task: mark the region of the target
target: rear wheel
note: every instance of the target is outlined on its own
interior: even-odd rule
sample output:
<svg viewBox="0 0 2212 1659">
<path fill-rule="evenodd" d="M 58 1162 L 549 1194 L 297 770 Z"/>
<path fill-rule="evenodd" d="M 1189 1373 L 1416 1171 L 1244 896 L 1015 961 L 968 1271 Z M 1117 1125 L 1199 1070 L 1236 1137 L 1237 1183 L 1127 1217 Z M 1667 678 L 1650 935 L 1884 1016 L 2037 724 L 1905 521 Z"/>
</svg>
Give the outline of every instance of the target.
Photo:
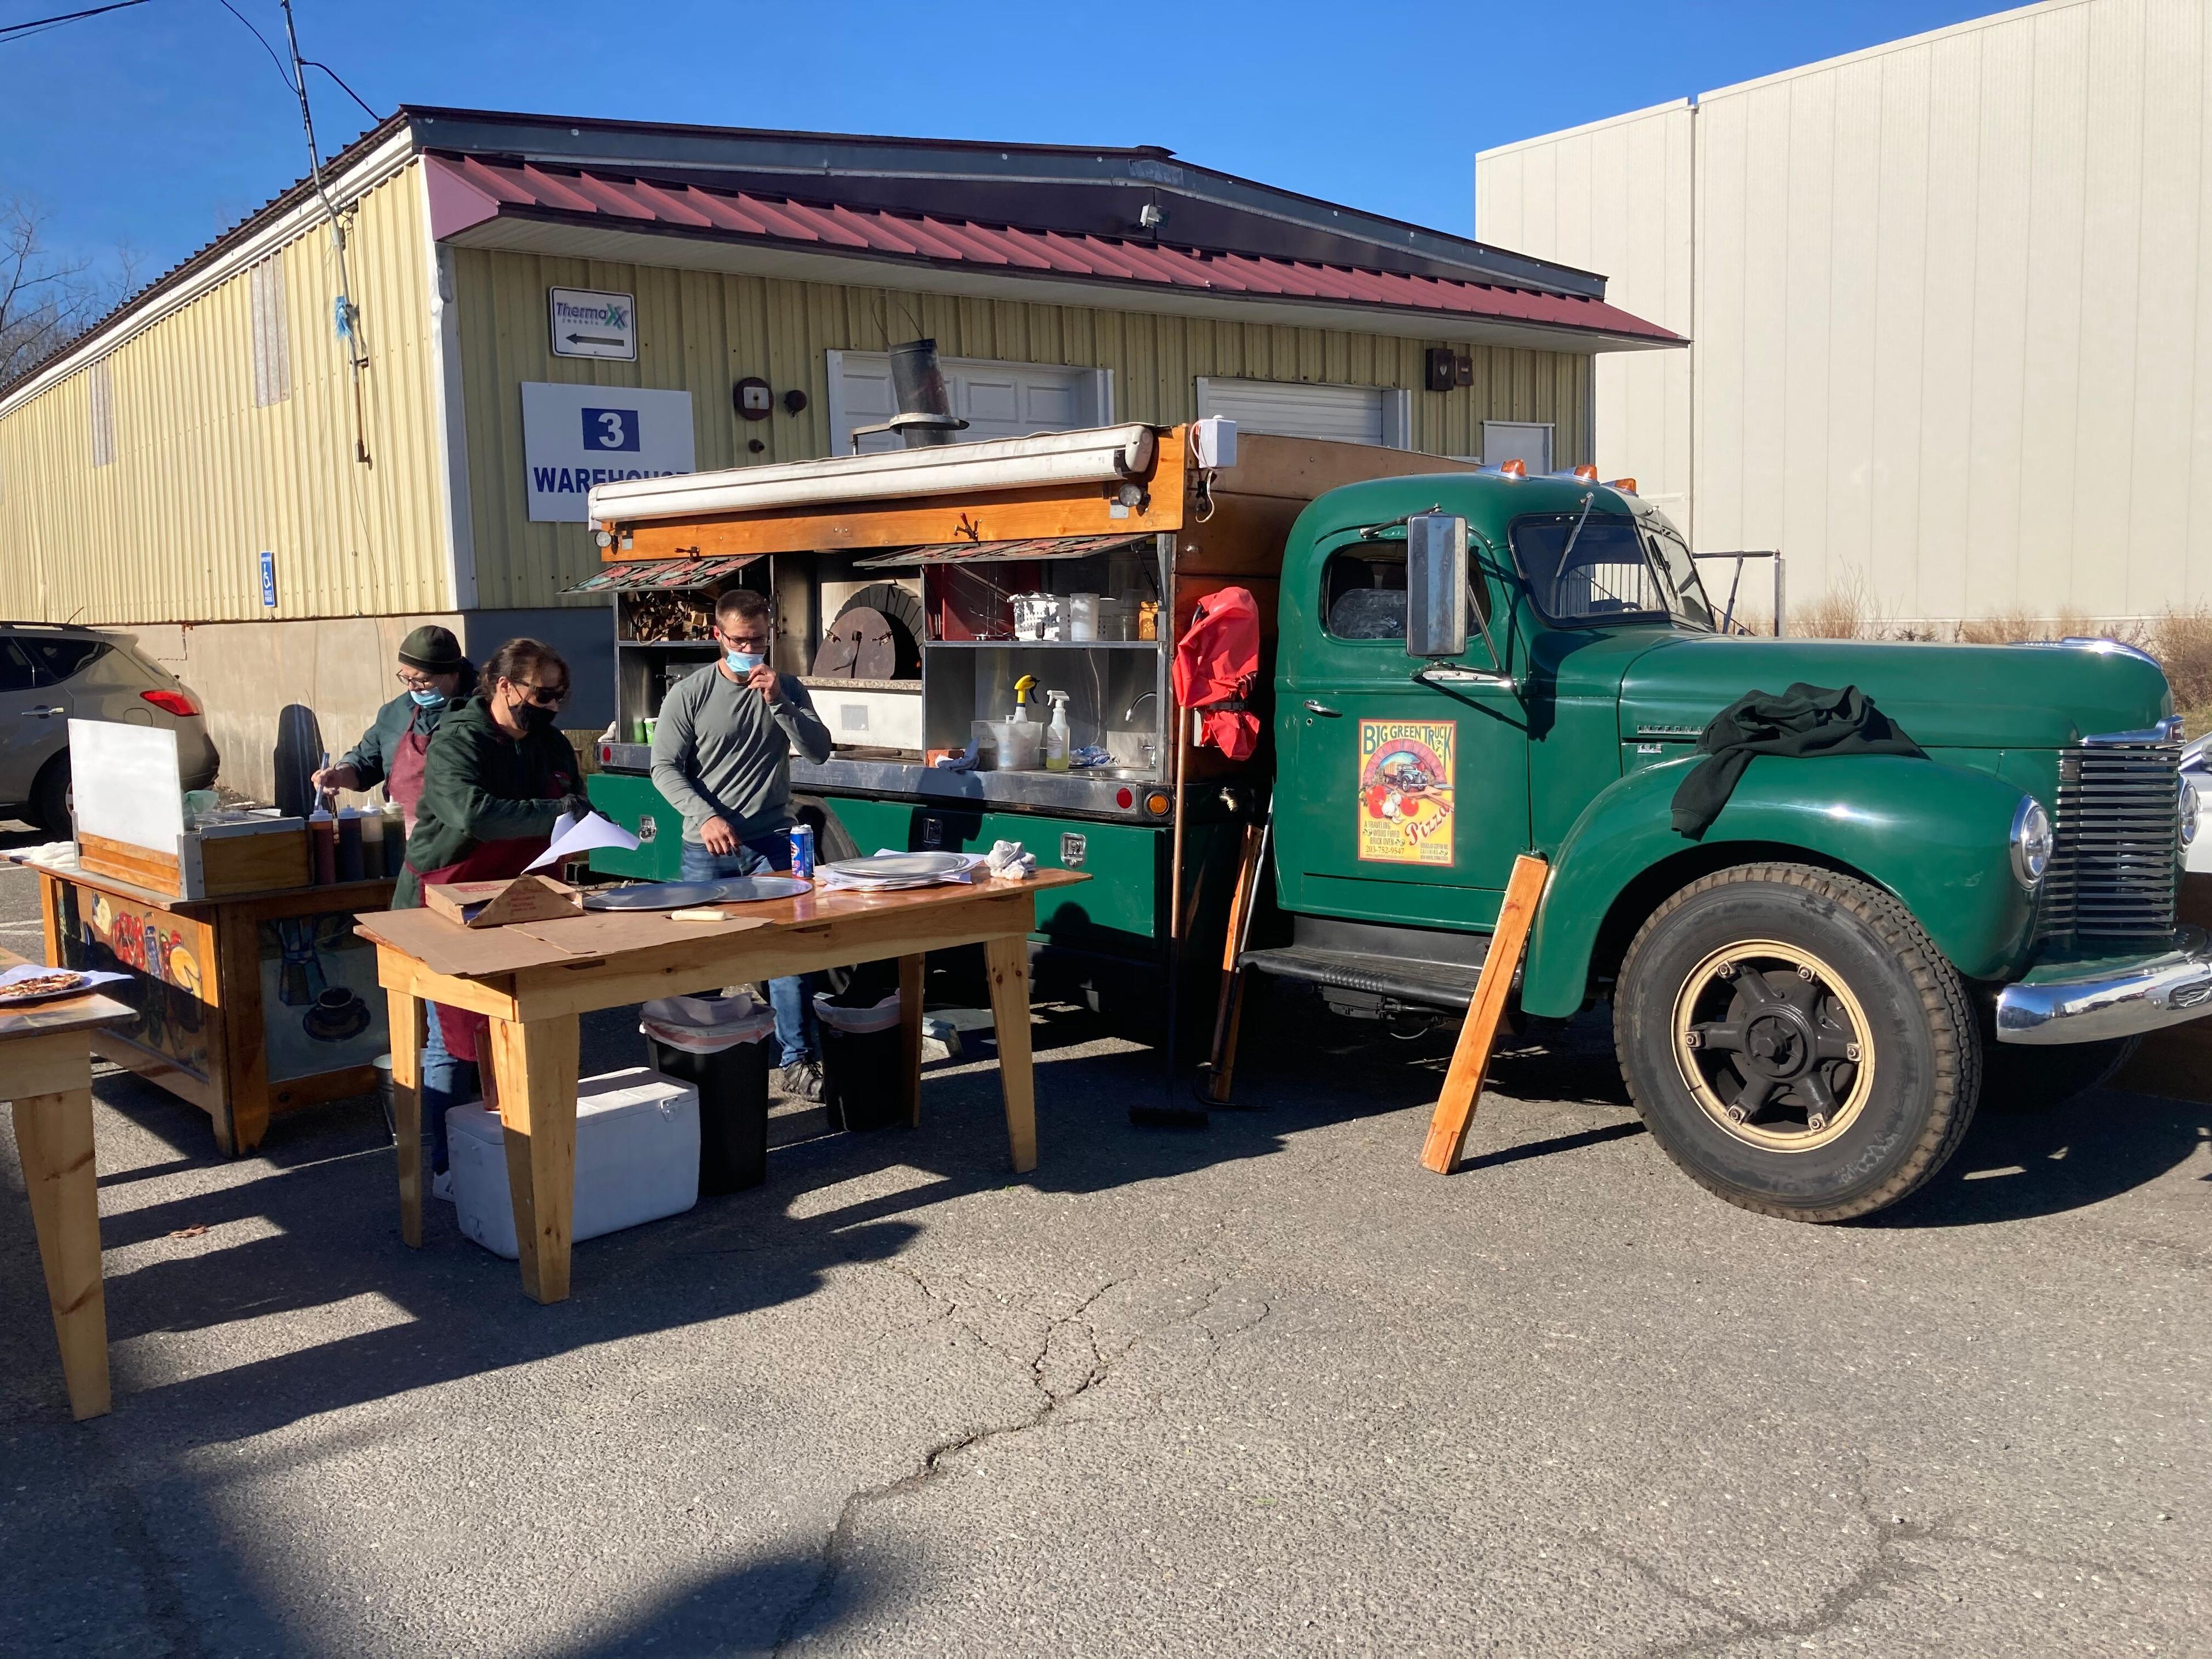
<svg viewBox="0 0 2212 1659">
<path fill-rule="evenodd" d="M 27 809 L 32 823 L 51 836 L 67 836 L 73 833 L 71 806 L 71 772 L 66 749 L 46 762 L 34 781 Z"/>
<path fill-rule="evenodd" d="M 1965 1134 L 1978 1092 L 1982 1046 L 1959 975 L 1901 903 L 1869 884 L 1816 867 L 1778 863 L 1718 871 L 1678 892 L 1646 921 L 1626 953 L 1615 999 L 1615 1038 L 1623 1073 L 1640 1115 L 1669 1156 L 1697 1182 L 1734 1204 L 1780 1218 L 1829 1223 L 1870 1212 L 1903 1198 L 1940 1169 Z"/>
</svg>

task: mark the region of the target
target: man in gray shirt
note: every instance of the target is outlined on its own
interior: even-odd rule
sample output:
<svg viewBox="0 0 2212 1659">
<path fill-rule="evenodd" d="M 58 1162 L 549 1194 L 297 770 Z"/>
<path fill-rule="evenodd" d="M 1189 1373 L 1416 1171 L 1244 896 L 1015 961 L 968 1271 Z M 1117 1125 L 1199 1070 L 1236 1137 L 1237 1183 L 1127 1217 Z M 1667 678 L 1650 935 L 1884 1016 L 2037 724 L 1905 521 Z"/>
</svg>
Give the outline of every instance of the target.
<svg viewBox="0 0 2212 1659">
<path fill-rule="evenodd" d="M 791 868 L 789 755 L 793 746 L 817 763 L 831 752 L 831 738 L 799 680 L 768 667 L 771 609 L 763 594 L 735 588 L 717 602 L 714 634 L 725 655 L 671 688 L 660 708 L 653 745 L 653 779 L 659 790 L 684 817 L 681 878 L 701 882 Z M 769 982 L 780 1048 L 781 1086 L 787 1096 L 820 1098 L 820 1070 L 807 986 L 799 976 Z"/>
</svg>

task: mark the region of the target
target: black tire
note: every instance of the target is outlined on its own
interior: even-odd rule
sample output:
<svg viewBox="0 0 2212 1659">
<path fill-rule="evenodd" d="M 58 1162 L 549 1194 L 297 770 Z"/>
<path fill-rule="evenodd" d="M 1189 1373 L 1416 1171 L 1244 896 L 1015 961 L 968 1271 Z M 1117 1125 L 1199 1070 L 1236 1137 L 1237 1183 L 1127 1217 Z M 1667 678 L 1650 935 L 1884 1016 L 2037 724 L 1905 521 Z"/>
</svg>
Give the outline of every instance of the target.
<svg viewBox="0 0 2212 1659">
<path fill-rule="evenodd" d="M 71 773 L 68 753 L 65 750 L 46 763 L 33 783 L 27 808 L 32 823 L 50 836 L 68 836 L 75 833 L 70 805 Z"/>
<path fill-rule="evenodd" d="M 1979 1093 L 1983 1044 L 1960 978 L 1901 903 L 1869 884 L 1811 866 L 1767 864 L 1720 870 L 1678 891 L 1646 921 L 1629 948 L 1615 991 L 1615 1040 L 1623 1074 L 1641 1117 L 1671 1158 L 1695 1181 L 1734 1205 L 1779 1218 L 1823 1224 L 1868 1214 L 1904 1198 L 1941 1169 L 1964 1137 Z"/>
<path fill-rule="evenodd" d="M 2141 1035 L 2094 1042 L 2057 1046 L 2003 1044 L 1992 1041 L 1986 1029 L 1982 1099 L 1990 1108 L 2029 1113 L 2047 1110 L 2110 1082 L 2142 1044 Z"/>
</svg>

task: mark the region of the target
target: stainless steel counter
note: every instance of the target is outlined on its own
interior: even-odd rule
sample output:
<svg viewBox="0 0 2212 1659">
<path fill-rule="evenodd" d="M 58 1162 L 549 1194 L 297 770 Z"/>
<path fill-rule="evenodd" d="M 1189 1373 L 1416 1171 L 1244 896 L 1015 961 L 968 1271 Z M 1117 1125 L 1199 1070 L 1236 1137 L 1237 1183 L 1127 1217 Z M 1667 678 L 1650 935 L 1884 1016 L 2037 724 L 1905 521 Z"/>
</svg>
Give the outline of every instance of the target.
<svg viewBox="0 0 2212 1659">
<path fill-rule="evenodd" d="M 919 764 L 887 761 L 845 759 L 835 757 L 817 765 L 794 757 L 790 768 L 794 790 L 846 792 L 910 798 L 927 804 L 1073 813 L 1127 822 L 1160 823 L 1167 817 L 1144 811 L 1146 796 L 1163 787 L 1157 781 L 1096 777 L 1076 772 L 1023 771 L 952 772 Z M 1132 805 L 1121 806 L 1116 797 L 1127 790 Z"/>
</svg>

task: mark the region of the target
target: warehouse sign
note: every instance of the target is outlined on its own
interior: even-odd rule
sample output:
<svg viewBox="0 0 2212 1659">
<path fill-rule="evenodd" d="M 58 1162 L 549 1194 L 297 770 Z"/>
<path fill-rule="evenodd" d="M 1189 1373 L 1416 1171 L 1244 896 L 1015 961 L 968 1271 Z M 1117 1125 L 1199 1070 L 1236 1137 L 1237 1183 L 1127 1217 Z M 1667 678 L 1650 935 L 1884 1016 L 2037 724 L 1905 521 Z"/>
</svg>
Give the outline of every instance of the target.
<svg viewBox="0 0 2212 1659">
<path fill-rule="evenodd" d="M 526 381 L 521 385 L 525 466 L 529 520 L 540 522 L 586 522 L 588 491 L 597 483 L 690 472 L 696 468 L 690 393 L 681 392 Z"/>
<path fill-rule="evenodd" d="M 549 290 L 551 348 L 556 356 L 635 361 L 637 356 L 635 297 L 629 294 L 553 288 Z"/>
</svg>

